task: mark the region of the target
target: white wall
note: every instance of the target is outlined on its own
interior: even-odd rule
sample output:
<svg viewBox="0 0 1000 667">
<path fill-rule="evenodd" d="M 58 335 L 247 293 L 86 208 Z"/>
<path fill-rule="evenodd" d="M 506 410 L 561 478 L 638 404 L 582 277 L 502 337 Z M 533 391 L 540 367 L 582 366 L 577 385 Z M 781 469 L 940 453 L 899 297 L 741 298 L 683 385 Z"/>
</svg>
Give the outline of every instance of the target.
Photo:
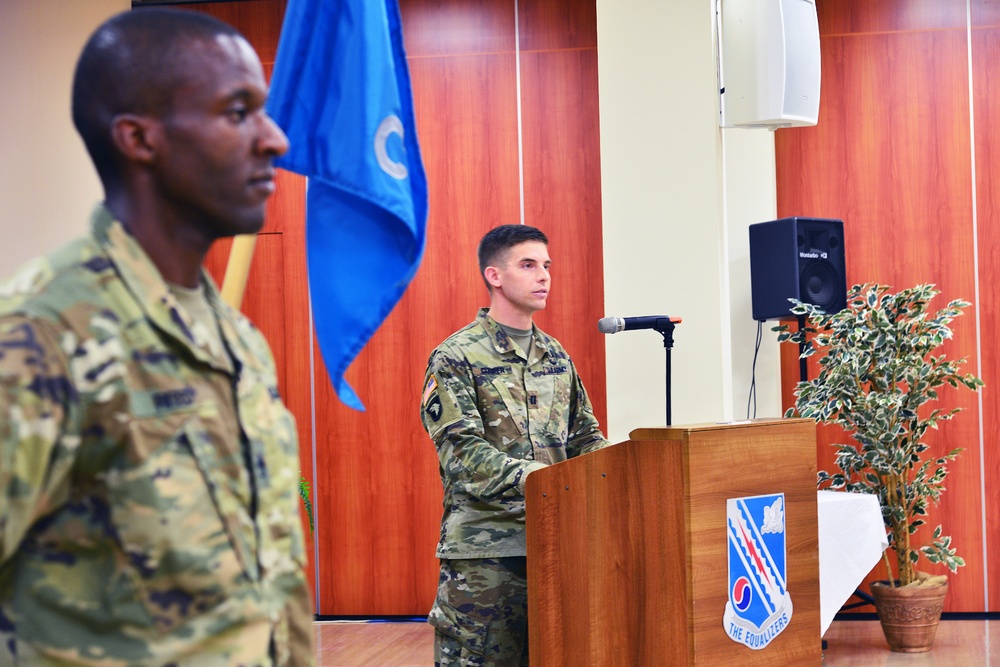
<svg viewBox="0 0 1000 667">
<path fill-rule="evenodd" d="M 714 1 L 597 0 L 606 314 L 619 316 L 666 315 L 681 317 L 671 351 L 672 423 L 683 424 L 746 418 L 756 326 L 750 314 L 748 225 L 776 217 L 773 135 L 766 130 L 719 129 L 718 120 Z M 626 439 L 630 428 L 665 424 L 665 355 L 662 336 L 649 330 L 618 333 L 607 338 L 608 436 L 614 442 Z M 779 376 L 775 336 L 765 327 L 764 343 L 757 364 L 757 416 L 780 416 Z"/>
<path fill-rule="evenodd" d="M 51 249 L 86 230 L 89 211 L 104 194 L 81 141 L 73 128 L 70 113 L 70 88 L 76 59 L 89 34 L 106 18 L 131 6 L 128 0 L 0 0 L 0 100 L 0 145 L 4 146 L 4 158 L 0 163 L 0 200 L 5 206 L 2 225 L 3 240 L 0 244 L 0 276 L 5 276 L 26 260 Z"/>
</svg>

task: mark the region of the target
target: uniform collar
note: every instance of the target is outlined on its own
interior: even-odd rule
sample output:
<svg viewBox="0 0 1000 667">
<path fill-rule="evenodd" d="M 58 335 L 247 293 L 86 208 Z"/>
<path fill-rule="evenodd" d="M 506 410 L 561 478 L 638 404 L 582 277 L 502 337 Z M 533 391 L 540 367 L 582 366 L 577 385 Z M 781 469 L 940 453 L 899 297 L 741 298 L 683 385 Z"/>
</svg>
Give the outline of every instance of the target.
<svg viewBox="0 0 1000 667">
<path fill-rule="evenodd" d="M 483 327 L 490 339 L 497 353 L 514 353 L 526 358 L 526 354 L 514 343 L 499 324 L 489 314 L 489 308 L 483 307 L 477 312 L 477 322 Z M 539 352 L 539 359 L 544 358 L 548 352 L 548 337 L 533 322 L 532 327 L 532 350 Z"/>
<path fill-rule="evenodd" d="M 158 328 L 187 347 L 196 358 L 221 370 L 231 371 L 232 365 L 228 359 L 213 356 L 210 343 L 203 335 L 199 335 L 190 314 L 181 306 L 170 291 L 159 270 L 151 260 L 142 247 L 104 205 L 98 205 L 92 213 L 91 224 L 92 233 L 146 317 Z M 224 304 L 213 281 L 207 272 L 202 267 L 201 280 L 205 287 L 205 294 L 211 308 L 218 318 L 225 346 L 232 349 L 233 329 L 229 307 Z"/>
</svg>

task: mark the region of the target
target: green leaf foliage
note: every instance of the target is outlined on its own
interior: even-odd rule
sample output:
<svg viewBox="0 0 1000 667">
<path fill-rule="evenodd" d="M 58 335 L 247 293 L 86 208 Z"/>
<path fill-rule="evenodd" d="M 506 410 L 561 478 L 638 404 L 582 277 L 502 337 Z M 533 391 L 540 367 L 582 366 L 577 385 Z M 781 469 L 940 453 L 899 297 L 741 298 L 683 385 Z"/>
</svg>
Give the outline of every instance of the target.
<svg viewBox="0 0 1000 667">
<path fill-rule="evenodd" d="M 299 485 L 299 493 L 307 514 L 310 531 L 311 534 L 314 530 L 313 508 L 310 494 L 311 488 L 309 483 L 304 476 L 300 476 Z"/>
<path fill-rule="evenodd" d="M 939 399 L 937 389 L 945 385 L 977 391 L 984 383 L 973 375 L 959 372 L 966 359 L 950 360 L 937 349 L 953 335 L 949 325 L 970 303 L 956 299 L 934 313 L 928 306 L 939 290 L 926 283 L 892 294 L 886 286 L 871 283 L 853 286 L 847 293 L 847 306 L 842 312 L 827 314 L 817 306 L 793 300 L 792 314 L 804 317 L 804 326 L 794 331 L 788 326 L 776 327 L 779 341 L 799 345 L 804 358 L 821 353 L 817 378 L 797 384 L 795 409 L 786 412 L 841 427 L 852 442 L 832 445 L 837 449 L 835 460 L 838 471 L 819 471 L 818 487 L 877 494 L 899 570 L 897 577 L 904 586 L 916 578 L 914 567 L 922 553 L 932 563 L 942 564 L 954 571 L 965 562 L 955 554 L 950 537 L 942 536 L 940 525 L 927 545 L 912 545 L 910 538 L 924 522 L 929 506 L 937 504 L 944 489 L 948 464 L 962 451 L 960 447 L 943 456 L 925 457 L 928 446 L 923 440 L 928 430 L 954 417 L 960 409 L 933 409 L 926 404 Z"/>
</svg>

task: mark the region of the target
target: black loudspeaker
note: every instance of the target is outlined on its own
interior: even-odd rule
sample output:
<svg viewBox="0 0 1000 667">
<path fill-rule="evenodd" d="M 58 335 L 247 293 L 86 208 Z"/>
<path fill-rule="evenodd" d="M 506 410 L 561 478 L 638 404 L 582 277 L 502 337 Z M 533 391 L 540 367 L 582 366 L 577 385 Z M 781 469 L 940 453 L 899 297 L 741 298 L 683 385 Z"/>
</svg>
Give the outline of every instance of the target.
<svg viewBox="0 0 1000 667">
<path fill-rule="evenodd" d="M 792 319 L 790 298 L 819 306 L 827 313 L 838 312 L 846 307 L 846 284 L 842 220 L 796 217 L 791 217 L 749 225 L 752 303 L 752 313 L 754 320 Z"/>
</svg>

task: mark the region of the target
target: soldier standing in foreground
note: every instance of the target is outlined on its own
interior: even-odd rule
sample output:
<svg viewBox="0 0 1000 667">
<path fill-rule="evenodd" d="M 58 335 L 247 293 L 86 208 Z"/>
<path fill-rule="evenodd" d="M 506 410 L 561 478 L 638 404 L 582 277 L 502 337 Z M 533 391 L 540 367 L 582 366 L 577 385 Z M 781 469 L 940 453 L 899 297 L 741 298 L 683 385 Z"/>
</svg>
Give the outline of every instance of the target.
<svg viewBox="0 0 1000 667">
<path fill-rule="evenodd" d="M 437 665 L 481 665 L 485 667 L 516 667 L 528 664 L 525 515 L 524 485 L 529 472 L 607 446 L 573 363 L 560 343 L 534 326 L 532 315 L 545 307 L 550 287 L 548 240 L 540 230 L 526 225 L 504 225 L 489 231 L 479 243 L 479 267 L 490 294 L 490 308 L 480 310 L 475 321 L 446 339 L 430 356 L 422 399 L 422 421 L 437 448 L 444 491 L 441 537 L 436 553 L 441 562 L 438 594 L 428 620 L 435 628 L 435 660 Z"/>
<path fill-rule="evenodd" d="M 266 201 L 274 188 L 273 159 L 287 151 L 287 138 L 263 111 L 267 88 L 260 61 L 247 41 L 231 27 L 200 13 L 144 9 L 117 15 L 97 29 L 79 57 L 73 85 L 73 117 L 103 184 L 106 200 L 92 213 L 90 234 L 26 266 L 0 286 L 0 665 L 295 665 L 312 663 L 312 611 L 302 567 L 306 558 L 298 513 L 298 452 L 294 420 L 279 398 L 274 365 L 266 341 L 244 316 L 224 304 L 202 265 L 213 240 L 261 229 Z"/>
</svg>

